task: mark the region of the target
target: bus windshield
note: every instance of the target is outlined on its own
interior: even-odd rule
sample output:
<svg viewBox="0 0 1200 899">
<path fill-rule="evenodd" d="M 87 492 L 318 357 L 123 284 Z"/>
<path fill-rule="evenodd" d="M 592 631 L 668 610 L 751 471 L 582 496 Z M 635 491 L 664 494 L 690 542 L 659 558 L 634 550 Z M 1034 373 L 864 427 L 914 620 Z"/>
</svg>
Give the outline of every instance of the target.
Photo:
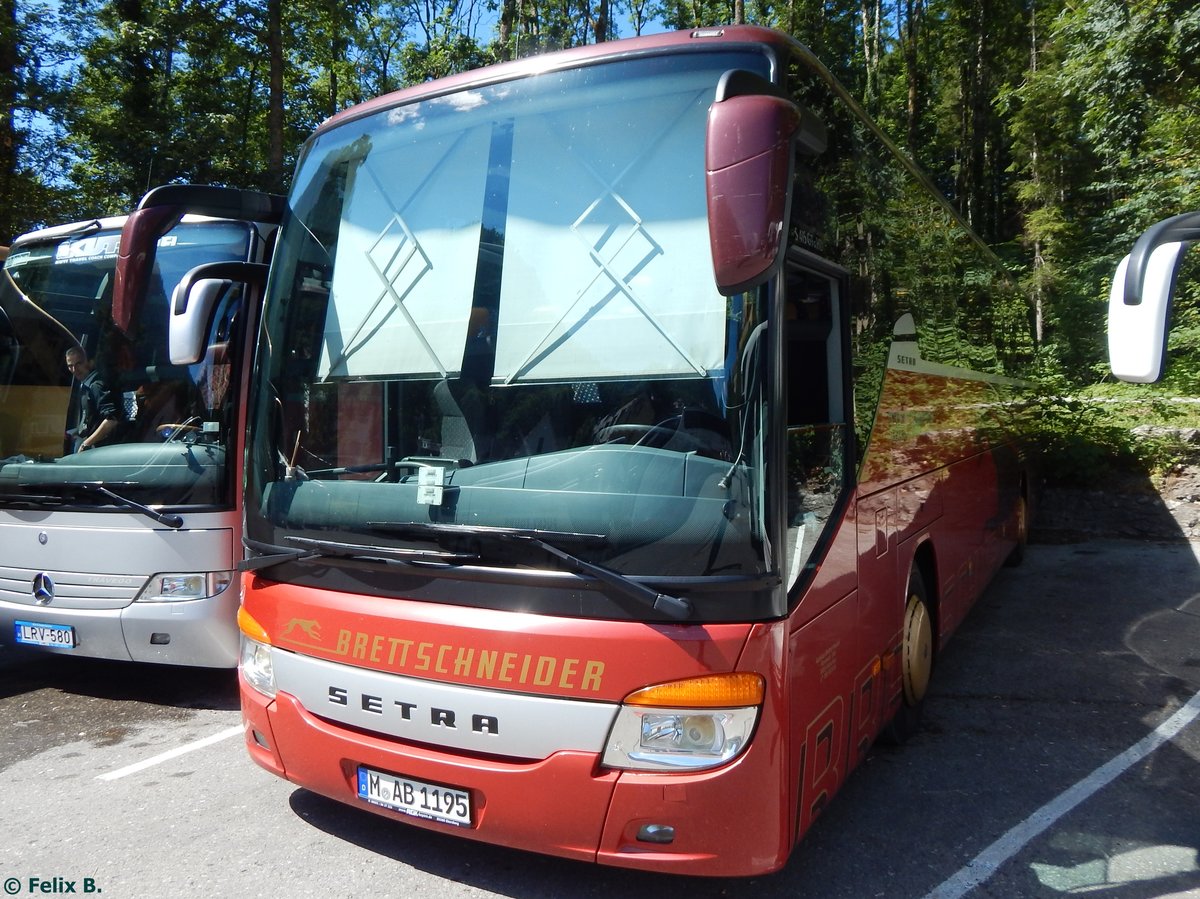
<svg viewBox="0 0 1200 899">
<path fill-rule="evenodd" d="M 120 229 L 96 224 L 72 232 L 56 229 L 13 246 L 0 279 L 0 503 L 26 506 L 50 503 L 57 507 L 109 505 L 116 494 L 146 506 L 230 506 L 234 487 L 226 453 L 237 352 L 234 332 L 241 298 L 235 290 L 221 302 L 212 320 L 207 355 L 197 365 L 172 365 L 168 345 L 168 297 L 181 276 L 200 263 L 245 259 L 251 240 L 250 226 L 231 222 L 184 221 L 161 239 L 147 300 L 126 333 L 115 327 L 112 316 L 112 292 Z M 107 493 L 90 488 L 106 484 Z"/>
<path fill-rule="evenodd" d="M 757 292 L 726 299 L 714 286 L 707 222 L 704 155 L 706 118 L 720 75 L 734 68 L 770 76 L 766 54 L 724 51 L 612 62 L 420 100 L 349 121 L 317 136 L 300 163 L 271 276 L 258 361 L 247 499 L 248 537 L 275 547 L 449 548 L 468 543 L 483 566 L 555 567 L 549 553 L 522 552 L 509 541 L 493 552 L 488 537 L 527 535 L 622 575 L 657 579 L 760 578 L 772 567 L 764 541 L 763 457 L 766 440 L 763 360 L 765 301 Z"/>
</svg>

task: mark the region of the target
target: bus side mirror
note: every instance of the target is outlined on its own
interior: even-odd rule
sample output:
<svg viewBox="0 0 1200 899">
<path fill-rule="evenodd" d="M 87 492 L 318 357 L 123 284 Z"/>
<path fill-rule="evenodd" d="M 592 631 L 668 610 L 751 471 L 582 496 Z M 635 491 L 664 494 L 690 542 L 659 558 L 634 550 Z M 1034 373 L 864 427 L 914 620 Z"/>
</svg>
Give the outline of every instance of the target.
<svg viewBox="0 0 1200 899">
<path fill-rule="evenodd" d="M 1110 295 L 1108 317 L 1108 340 L 1111 372 L 1120 380 L 1149 384 L 1162 377 L 1173 292 L 1182 257 L 1191 242 L 1200 239 L 1200 211 L 1168 218 L 1152 226 L 1141 235 L 1129 255 L 1122 260 L 1115 274 Z"/>
<path fill-rule="evenodd" d="M 177 365 L 197 364 L 205 355 L 214 311 L 220 301 L 235 282 L 260 288 L 265 284 L 268 266 L 264 264 L 239 262 L 222 262 L 201 265 L 189 271 L 173 290 L 170 304 L 169 347 L 171 363 Z"/>
<path fill-rule="evenodd" d="M 171 363 L 175 365 L 189 365 L 197 363 L 204 357 L 207 345 L 208 324 L 214 309 L 223 295 L 231 288 L 233 282 L 225 279 L 202 279 L 187 286 L 181 281 L 174 289 L 171 300 L 172 312 L 169 323 L 169 346 Z"/>
<path fill-rule="evenodd" d="M 1130 256 L 1126 256 L 1117 267 L 1110 293 L 1108 315 L 1108 345 L 1111 371 L 1117 379 L 1139 383 L 1157 382 L 1162 377 L 1174 281 L 1185 246 L 1182 242 L 1158 246 L 1149 256 L 1145 266 L 1137 303 L 1131 302 L 1126 287 Z"/>
<path fill-rule="evenodd" d="M 710 242 L 717 288 L 723 295 L 733 295 L 763 283 L 778 269 L 786 243 L 785 227 L 793 156 L 793 139 L 800 128 L 801 110 L 788 100 L 776 96 L 745 94 L 716 101 L 709 110 L 706 144 L 706 177 Z"/>
<path fill-rule="evenodd" d="M 130 214 L 122 230 L 113 282 L 112 319 L 117 329 L 127 334 L 137 318 L 144 303 L 150 278 L 153 271 L 158 240 L 180 221 L 184 213 L 183 207 L 172 205 L 141 208 Z"/>
<path fill-rule="evenodd" d="M 123 227 L 115 274 L 112 317 L 117 328 L 127 333 L 138 316 L 145 299 L 149 280 L 152 274 L 158 240 L 173 228 L 186 213 L 279 225 L 286 209 L 286 198 L 276 195 L 224 187 L 185 184 L 160 186 L 148 191 Z"/>
<path fill-rule="evenodd" d="M 797 151 L 813 156 L 825 151 L 827 142 L 824 122 L 789 99 L 780 87 L 750 71 L 734 69 L 722 74 L 708 115 L 706 139 L 706 181 L 710 243 L 716 286 L 723 295 L 733 295 L 760 285 L 778 271 L 786 246 L 793 161 Z"/>
</svg>

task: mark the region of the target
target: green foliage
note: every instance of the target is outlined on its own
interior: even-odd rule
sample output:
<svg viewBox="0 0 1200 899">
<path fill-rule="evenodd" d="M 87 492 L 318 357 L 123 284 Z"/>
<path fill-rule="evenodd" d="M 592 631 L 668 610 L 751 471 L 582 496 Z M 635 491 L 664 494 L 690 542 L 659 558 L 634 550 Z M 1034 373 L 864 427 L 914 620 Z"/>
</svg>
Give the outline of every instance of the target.
<svg viewBox="0 0 1200 899">
<path fill-rule="evenodd" d="M 1142 456 L 1142 446 L 1128 428 L 1115 424 L 1104 405 L 1053 390 L 1041 390 L 1027 397 L 1024 411 L 1027 415 L 1028 435 L 1032 446 L 1037 450 L 1041 473 L 1049 484 L 1060 486 L 1088 486 L 1102 481 L 1123 470 L 1145 470 L 1148 462 Z"/>
<path fill-rule="evenodd" d="M 409 44 L 402 50 L 401 57 L 404 82 L 408 84 L 415 84 L 479 67 L 492 61 L 475 41 L 463 35 L 445 34 L 434 39 L 424 46 Z"/>
<path fill-rule="evenodd" d="M 936 297 L 961 289 L 962 322 L 943 326 L 929 351 L 970 364 L 1006 370 L 1035 363 L 1077 390 L 1105 370 L 1104 305 L 1113 268 L 1143 228 L 1167 215 L 1200 208 L 1200 4 L 1193 0 L 1022 0 L 906 0 L 870 4 L 855 0 L 641 0 L 556 0 L 535 4 L 522 0 L 281 0 L 278 26 L 268 16 L 270 0 L 8 0 L 12 13 L 0 35 L 0 94 L 13 111 L 0 127 L 0 183 L 10 198 L 0 241 L 39 224 L 127 209 L 152 184 L 181 180 L 280 189 L 306 136 L 328 115 L 383 92 L 498 61 L 635 32 L 746 21 L 784 29 L 810 47 L 900 146 L 925 167 L 961 213 L 1004 257 L 1018 291 L 987 313 L 967 272 L 915 272 L 905 276 Z M 1200 386 L 1200 299 L 1191 270 L 1182 280 L 1172 339 L 1168 388 L 1195 393 Z M 274 94 L 269 47 L 273 36 L 283 50 Z M 923 222 L 912 221 L 905 240 L 930 240 Z M 1001 345 L 999 360 L 975 352 L 994 340 Z M 848 206 L 838 224 L 853 236 L 854 214 Z M 886 266 L 887 247 L 876 247 L 876 262 Z"/>
<path fill-rule="evenodd" d="M 1200 404 L 1161 388 L 1108 382 L 1080 390 L 1060 376 L 1047 374 L 1021 398 L 1025 430 L 1038 454 L 1042 473 L 1050 485 L 1083 487 L 1096 485 L 1115 477 L 1133 474 L 1160 476 L 1182 462 L 1195 462 L 1197 448 L 1186 439 L 1186 433 L 1200 427 Z"/>
<path fill-rule="evenodd" d="M 1090 0 L 1082 3 L 1042 5 L 1031 25 L 1033 38 L 1029 70 L 998 93 L 998 105 L 1010 123 L 1015 149 L 1013 171 L 1018 177 L 1016 199 L 1023 218 L 1022 242 L 1027 257 L 1021 281 L 1040 313 L 1042 361 L 1077 386 L 1088 382 L 1105 366 L 1104 305 L 1113 269 L 1143 228 L 1168 215 L 1200 208 L 1200 186 L 1195 149 L 1200 133 L 1200 74 L 1194 49 L 1200 41 L 1200 5 L 1182 0 Z M 1200 355 L 1188 349 L 1196 338 L 1182 331 L 1172 339 L 1183 352 L 1173 363 L 1177 387 L 1200 380 Z M 1185 329 L 1190 327 L 1187 298 L 1177 309 L 1177 322 Z"/>
</svg>

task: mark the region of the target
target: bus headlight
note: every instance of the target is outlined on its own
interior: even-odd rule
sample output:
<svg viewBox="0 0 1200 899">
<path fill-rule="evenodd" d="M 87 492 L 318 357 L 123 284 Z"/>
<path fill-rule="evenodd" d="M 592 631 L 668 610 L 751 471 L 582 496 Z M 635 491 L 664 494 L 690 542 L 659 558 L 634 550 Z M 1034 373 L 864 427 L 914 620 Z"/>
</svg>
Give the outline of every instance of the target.
<svg viewBox="0 0 1200 899">
<path fill-rule="evenodd" d="M 274 678 L 271 654 L 272 647 L 242 635 L 240 642 L 240 650 L 239 669 L 247 684 L 266 696 L 274 698 L 277 690 Z"/>
<path fill-rule="evenodd" d="M 737 673 L 702 677 L 650 687 L 627 696 L 610 732 L 602 763 L 609 768 L 649 771 L 695 771 L 720 766 L 737 757 L 748 745 L 756 725 L 763 697 L 763 679 L 757 675 Z"/>
<path fill-rule="evenodd" d="M 267 642 L 269 638 L 267 631 L 246 611 L 245 607 L 239 607 L 237 618 L 240 633 L 240 647 L 239 670 L 247 684 L 266 696 L 272 698 L 276 697 L 277 689 L 273 673 L 272 648 Z"/>
<path fill-rule="evenodd" d="M 234 571 L 218 571 L 214 572 L 184 573 L 165 573 L 152 576 L 134 601 L 149 602 L 166 602 L 196 600 L 216 596 L 228 588 L 233 579 Z"/>
</svg>

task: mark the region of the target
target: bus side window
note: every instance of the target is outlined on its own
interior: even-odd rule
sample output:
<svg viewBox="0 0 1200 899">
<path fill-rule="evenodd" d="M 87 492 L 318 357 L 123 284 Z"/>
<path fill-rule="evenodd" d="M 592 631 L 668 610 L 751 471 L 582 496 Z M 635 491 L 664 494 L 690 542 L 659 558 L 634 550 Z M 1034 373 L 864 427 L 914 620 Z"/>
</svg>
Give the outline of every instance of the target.
<svg viewBox="0 0 1200 899">
<path fill-rule="evenodd" d="M 787 391 L 787 424 L 789 429 L 801 426 L 830 423 L 831 418 L 829 405 L 831 376 L 828 346 L 833 327 L 830 291 L 827 279 L 806 276 L 794 271 L 789 278 L 784 321 L 785 356 Z"/>
<path fill-rule="evenodd" d="M 782 328 L 787 417 L 787 565 L 789 590 L 796 583 L 813 548 L 814 536 L 831 512 L 842 483 L 842 411 L 830 387 L 841 383 L 840 359 L 836 351 L 833 283 L 829 278 L 795 268 L 788 273 Z"/>
</svg>

